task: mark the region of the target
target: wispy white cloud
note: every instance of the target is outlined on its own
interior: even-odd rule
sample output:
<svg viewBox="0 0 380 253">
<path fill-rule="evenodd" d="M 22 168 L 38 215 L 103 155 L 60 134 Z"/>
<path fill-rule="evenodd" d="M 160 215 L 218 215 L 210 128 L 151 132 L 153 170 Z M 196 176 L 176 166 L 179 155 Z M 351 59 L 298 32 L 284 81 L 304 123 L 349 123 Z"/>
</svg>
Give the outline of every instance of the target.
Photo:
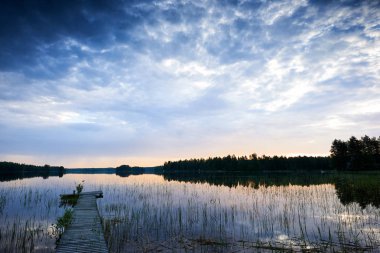
<svg viewBox="0 0 380 253">
<path fill-rule="evenodd" d="M 274 2 L 269 1 L 264 4 L 258 13 L 263 22 L 267 25 L 272 25 L 276 22 L 282 18 L 286 18 L 292 16 L 299 8 L 307 6 L 307 0 L 291 0 L 287 1 L 272 1 Z"/>
<path fill-rule="evenodd" d="M 107 37 L 101 43 L 89 36 L 74 36 L 75 30 L 38 45 L 39 53 L 30 55 L 36 59 L 31 63 L 21 62 L 12 69 L 0 69 L 0 124 L 4 130 L 0 135 L 0 141 L 7 144 L 0 151 L 1 156 L 45 156 L 51 152 L 63 157 L 78 154 L 78 149 L 88 149 L 84 155 L 91 156 L 104 152 L 110 155 L 169 157 L 191 156 L 191 151 L 197 156 L 219 155 L 223 152 L 240 154 L 253 152 L 264 153 L 328 153 L 330 139 L 362 134 L 378 134 L 379 128 L 378 111 L 380 83 L 379 6 L 368 0 L 358 4 L 330 3 L 327 7 L 305 1 L 260 2 L 244 1 L 229 5 L 213 1 L 157 1 L 153 3 L 141 3 L 123 7 L 123 13 L 99 33 Z M 32 149 L 33 144 L 38 146 L 37 138 L 43 138 L 45 145 Z M 132 24 L 125 24 L 120 21 L 126 15 Z M 47 148 L 61 142 L 62 147 L 54 149 Z M 289 143 L 294 143 L 292 150 L 287 150 Z M 113 146 L 104 151 L 103 146 Z"/>
</svg>

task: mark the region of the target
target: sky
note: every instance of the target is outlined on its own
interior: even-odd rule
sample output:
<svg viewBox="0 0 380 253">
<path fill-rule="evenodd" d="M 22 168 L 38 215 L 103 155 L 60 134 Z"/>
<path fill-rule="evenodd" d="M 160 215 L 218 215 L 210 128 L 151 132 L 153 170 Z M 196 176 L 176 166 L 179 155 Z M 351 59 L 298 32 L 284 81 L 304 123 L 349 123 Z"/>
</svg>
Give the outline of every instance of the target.
<svg viewBox="0 0 380 253">
<path fill-rule="evenodd" d="M 350 136 L 380 136 L 380 1 L 321 1 L 293 0 L 276 1 L 256 0 L 219 0 L 111 1 L 107 0 L 91 1 L 5 1 L 0 2 L 0 160 L 37 164 L 62 165 L 66 167 L 105 167 L 123 164 L 146 166 L 160 165 L 169 160 L 218 156 L 259 154 L 274 155 L 328 155 L 334 138 L 347 140 Z"/>
</svg>

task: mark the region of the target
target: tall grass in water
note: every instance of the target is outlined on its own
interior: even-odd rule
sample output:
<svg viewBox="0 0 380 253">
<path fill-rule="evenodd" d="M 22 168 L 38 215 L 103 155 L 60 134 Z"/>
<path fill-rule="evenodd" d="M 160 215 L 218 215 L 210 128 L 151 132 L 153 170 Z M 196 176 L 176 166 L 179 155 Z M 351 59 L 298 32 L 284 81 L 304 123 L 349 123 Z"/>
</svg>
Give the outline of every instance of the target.
<svg viewBox="0 0 380 253">
<path fill-rule="evenodd" d="M 71 192 L 74 184 L 73 180 L 64 180 L 57 178 L 50 178 L 46 180 L 39 178 L 34 178 L 30 179 L 18 180 L 0 183 L 0 252 L 55 252 L 56 237 L 54 228 L 52 224 L 57 222 L 57 218 L 64 214 L 65 209 L 60 207 L 60 201 L 59 194 L 67 193 Z"/>
<path fill-rule="evenodd" d="M 51 252 L 54 247 L 55 240 L 50 238 L 49 233 L 47 229 L 59 211 L 58 206 L 59 202 L 47 192 L 42 191 L 38 189 L 30 189 L 21 186 L 12 188 L 0 189 L 0 198 L 5 202 L 0 213 L 0 252 L 31 252 L 35 251 L 42 252 Z"/>
<path fill-rule="evenodd" d="M 380 210 L 370 205 L 363 209 L 357 204 L 342 205 L 336 195 L 334 186 L 329 184 L 307 186 L 261 186 L 257 188 L 240 186 L 235 187 L 215 186 L 207 184 L 196 184 L 176 182 L 136 183 L 128 179 L 124 185 L 103 185 L 104 197 L 99 204 L 109 246 L 112 252 L 158 251 L 165 250 L 204 252 L 209 251 L 226 252 L 255 249 L 305 251 L 317 250 L 322 251 L 360 251 L 377 252 L 380 242 Z"/>
<path fill-rule="evenodd" d="M 111 252 L 154 252 L 158 251 L 175 252 L 254 252 L 260 247 L 260 252 L 283 251 L 360 252 L 378 252 L 380 241 L 380 209 L 370 205 L 363 209 L 357 204 L 342 205 L 336 194 L 335 186 L 330 184 L 313 185 L 306 187 L 293 185 L 268 187 L 261 185 L 255 188 L 242 186 L 230 187 L 196 183 L 186 183 L 174 181 L 166 182 L 161 176 L 145 175 L 122 178 L 115 175 L 66 175 L 62 178 L 31 179 L 0 183 L 0 252 L 54 252 L 56 238 L 50 238 L 49 226 L 64 214 L 64 209 L 59 207 L 59 194 L 71 193 L 76 182 L 86 179 L 86 191 L 103 190 L 104 198 L 97 201 Z"/>
</svg>

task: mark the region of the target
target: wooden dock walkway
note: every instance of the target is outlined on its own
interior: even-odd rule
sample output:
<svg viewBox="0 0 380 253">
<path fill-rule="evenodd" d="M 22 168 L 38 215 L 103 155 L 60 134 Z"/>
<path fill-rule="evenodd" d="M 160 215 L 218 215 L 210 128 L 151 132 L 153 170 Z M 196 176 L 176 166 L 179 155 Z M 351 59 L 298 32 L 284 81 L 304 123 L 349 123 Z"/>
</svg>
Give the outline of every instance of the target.
<svg viewBox="0 0 380 253">
<path fill-rule="evenodd" d="M 56 252 L 59 253 L 84 253 L 88 252 L 95 253 L 109 253 L 108 248 L 104 236 L 100 218 L 97 206 L 96 199 L 103 196 L 102 191 L 96 191 L 92 192 L 85 192 L 80 194 L 78 201 L 74 208 L 73 218 L 71 223 L 64 232 L 57 246 Z"/>
</svg>

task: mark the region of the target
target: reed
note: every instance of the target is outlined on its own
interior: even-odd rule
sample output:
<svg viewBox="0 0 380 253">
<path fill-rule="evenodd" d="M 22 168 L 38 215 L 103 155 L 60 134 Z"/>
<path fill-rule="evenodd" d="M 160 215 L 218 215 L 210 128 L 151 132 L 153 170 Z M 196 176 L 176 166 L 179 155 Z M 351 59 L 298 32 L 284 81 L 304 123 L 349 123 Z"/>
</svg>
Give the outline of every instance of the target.
<svg viewBox="0 0 380 253">
<path fill-rule="evenodd" d="M 345 206 L 341 204 L 335 193 L 334 186 L 328 184 L 305 186 L 270 186 L 260 185 L 256 188 L 240 186 L 233 187 L 217 186 L 206 184 L 195 184 L 171 181 L 162 183 L 136 184 L 129 180 L 123 187 L 115 186 L 107 186 L 102 190 L 112 192 L 111 198 L 105 198 L 100 205 L 101 214 L 106 221 L 116 219 L 121 220 L 115 226 L 110 222 L 109 229 L 109 242 L 116 247 L 110 248 L 115 252 L 121 252 L 128 248 L 141 249 L 141 244 L 162 245 L 169 249 L 187 248 L 190 242 L 192 250 L 199 251 L 216 250 L 220 252 L 233 250 L 241 250 L 260 247 L 293 251 L 316 250 L 333 251 L 365 249 L 369 251 L 375 251 L 379 245 L 380 239 L 376 231 L 379 231 L 379 210 L 370 205 L 363 209 L 357 204 L 353 203 Z"/>
<path fill-rule="evenodd" d="M 294 185 L 271 186 L 256 184 L 245 186 L 239 185 L 231 187 L 212 185 L 205 183 L 189 183 L 174 181 L 164 181 L 162 177 L 150 175 L 133 176 L 122 178 L 112 175 L 97 176 L 93 175 L 77 175 L 60 178 L 52 177 L 46 180 L 39 178 L 0 183 L 0 252 L 54 252 L 55 240 L 51 227 L 58 217 L 65 217 L 65 208 L 59 206 L 59 195 L 72 192 L 72 185 L 82 179 L 86 179 L 86 190 L 102 190 L 105 197 L 97 201 L 105 233 L 111 252 L 123 252 L 128 251 L 139 252 L 154 251 L 211 252 L 254 251 L 307 252 L 376 252 L 380 246 L 380 209 L 369 204 L 363 207 L 356 203 L 342 204 L 337 195 L 334 184 L 324 184 L 304 186 Z"/>
</svg>

